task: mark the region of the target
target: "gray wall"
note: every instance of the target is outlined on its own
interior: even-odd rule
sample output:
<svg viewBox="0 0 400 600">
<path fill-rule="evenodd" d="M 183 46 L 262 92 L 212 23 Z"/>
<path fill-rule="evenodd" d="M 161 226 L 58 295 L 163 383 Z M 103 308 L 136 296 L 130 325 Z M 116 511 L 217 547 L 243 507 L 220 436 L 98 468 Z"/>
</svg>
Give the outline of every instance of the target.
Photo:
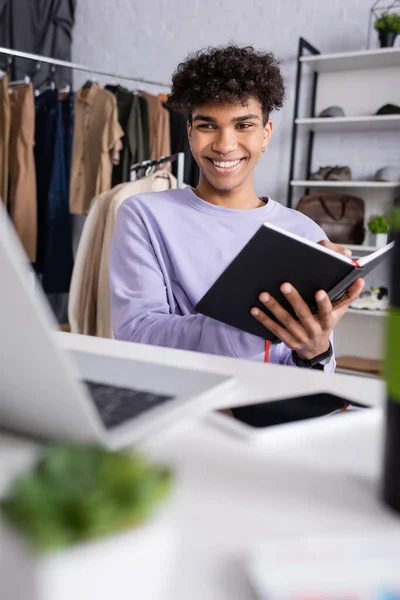
<svg viewBox="0 0 400 600">
<path fill-rule="evenodd" d="M 287 101 L 283 109 L 274 116 L 274 135 L 268 151 L 262 158 L 255 174 L 256 193 L 269 195 L 282 203 L 286 203 L 286 190 L 289 167 L 290 140 L 293 111 L 295 73 L 298 39 L 301 35 L 323 52 L 365 49 L 371 0 L 254 0 L 147 0 L 136 1 L 125 0 L 78 0 L 77 19 L 74 35 L 73 60 L 109 70 L 168 82 L 174 68 L 189 52 L 205 46 L 233 42 L 250 44 L 272 51 L 285 62 L 284 72 L 287 83 Z M 76 75 L 75 82 L 80 85 L 82 78 Z M 332 161 L 337 165 L 338 157 L 333 156 Z M 161 91 L 149 86 L 148 91 Z"/>
</svg>

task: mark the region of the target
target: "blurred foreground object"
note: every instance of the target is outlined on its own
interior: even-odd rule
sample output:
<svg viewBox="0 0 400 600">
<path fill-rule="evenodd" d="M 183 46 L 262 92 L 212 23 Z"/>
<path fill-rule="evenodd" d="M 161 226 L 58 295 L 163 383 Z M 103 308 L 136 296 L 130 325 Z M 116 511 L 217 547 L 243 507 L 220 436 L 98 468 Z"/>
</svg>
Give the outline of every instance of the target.
<svg viewBox="0 0 400 600">
<path fill-rule="evenodd" d="M 3 597 L 15 600 L 66 600 L 73 598 L 93 598 L 105 600 L 115 596 L 120 600 L 136 597 L 146 600 L 162 600 L 165 596 L 167 585 L 175 558 L 176 538 L 174 527 L 161 515 L 151 518 L 154 507 L 166 497 L 171 489 L 172 475 L 168 469 L 150 463 L 142 456 L 126 451 L 112 452 L 93 446 L 78 446 L 59 444 L 50 447 L 32 470 L 16 480 L 0 506 L 4 522 L 1 533 L 1 540 L 3 547 L 0 578 Z"/>
<path fill-rule="evenodd" d="M 383 497 L 387 504 L 400 513 L 400 207 L 396 207 L 393 214 L 392 224 L 395 242 L 395 246 L 392 260 L 390 289 L 391 299 L 391 306 L 387 325 L 386 358 L 386 369 L 387 395 L 385 445 L 384 456 L 383 491 Z"/>
</svg>

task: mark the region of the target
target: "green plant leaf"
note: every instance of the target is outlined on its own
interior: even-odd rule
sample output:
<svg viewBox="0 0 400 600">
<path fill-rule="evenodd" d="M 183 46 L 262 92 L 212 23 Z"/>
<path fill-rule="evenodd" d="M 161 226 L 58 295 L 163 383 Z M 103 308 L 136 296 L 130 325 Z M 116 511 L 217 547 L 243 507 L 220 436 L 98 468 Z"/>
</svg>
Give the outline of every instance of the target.
<svg viewBox="0 0 400 600">
<path fill-rule="evenodd" d="M 385 216 L 381 215 L 372 215 L 368 221 L 368 227 L 372 234 L 388 233 L 389 229 L 389 224 L 388 220 Z"/>
<path fill-rule="evenodd" d="M 140 524 L 149 516 L 153 507 L 165 497 L 171 489 L 172 477 L 170 470 L 150 463 L 142 456 L 126 452 L 109 452 L 95 446 L 79 446 L 64 444 L 57 444 L 47 448 L 43 456 L 31 471 L 15 481 L 9 495 L 0 502 L 0 510 L 6 520 L 19 530 L 32 545 L 41 550 L 60 548 L 85 540 L 111 534 L 133 524 Z"/>
<path fill-rule="evenodd" d="M 374 21 L 374 27 L 377 31 L 382 32 L 391 32 L 396 34 L 400 34 L 400 14 L 395 12 L 391 13 L 384 11 L 379 18 Z"/>
</svg>

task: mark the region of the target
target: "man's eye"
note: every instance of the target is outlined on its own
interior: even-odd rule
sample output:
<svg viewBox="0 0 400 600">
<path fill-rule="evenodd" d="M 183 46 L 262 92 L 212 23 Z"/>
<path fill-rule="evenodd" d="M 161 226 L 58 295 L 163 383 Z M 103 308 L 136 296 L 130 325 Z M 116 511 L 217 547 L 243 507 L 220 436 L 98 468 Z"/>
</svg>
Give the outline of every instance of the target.
<svg viewBox="0 0 400 600">
<path fill-rule="evenodd" d="M 240 123 L 239 125 L 238 123 L 238 128 L 241 129 L 248 129 L 254 126 L 250 123 Z"/>
<path fill-rule="evenodd" d="M 202 124 L 198 126 L 198 129 L 204 129 L 202 130 L 208 129 L 212 129 L 215 127 L 211 124 Z"/>
</svg>

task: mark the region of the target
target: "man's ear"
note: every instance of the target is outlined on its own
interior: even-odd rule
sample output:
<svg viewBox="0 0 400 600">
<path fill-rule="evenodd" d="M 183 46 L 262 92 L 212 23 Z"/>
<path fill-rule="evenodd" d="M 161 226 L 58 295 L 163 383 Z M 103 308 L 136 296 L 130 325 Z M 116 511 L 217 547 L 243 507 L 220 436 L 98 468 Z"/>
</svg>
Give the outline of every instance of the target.
<svg viewBox="0 0 400 600">
<path fill-rule="evenodd" d="M 187 124 L 187 132 L 189 143 L 191 142 L 192 130 L 192 125 L 188 119 Z"/>
<path fill-rule="evenodd" d="M 265 147 L 269 144 L 273 129 L 273 124 L 271 119 L 268 119 L 268 120 L 264 127 L 263 142 L 263 147 Z"/>
</svg>

